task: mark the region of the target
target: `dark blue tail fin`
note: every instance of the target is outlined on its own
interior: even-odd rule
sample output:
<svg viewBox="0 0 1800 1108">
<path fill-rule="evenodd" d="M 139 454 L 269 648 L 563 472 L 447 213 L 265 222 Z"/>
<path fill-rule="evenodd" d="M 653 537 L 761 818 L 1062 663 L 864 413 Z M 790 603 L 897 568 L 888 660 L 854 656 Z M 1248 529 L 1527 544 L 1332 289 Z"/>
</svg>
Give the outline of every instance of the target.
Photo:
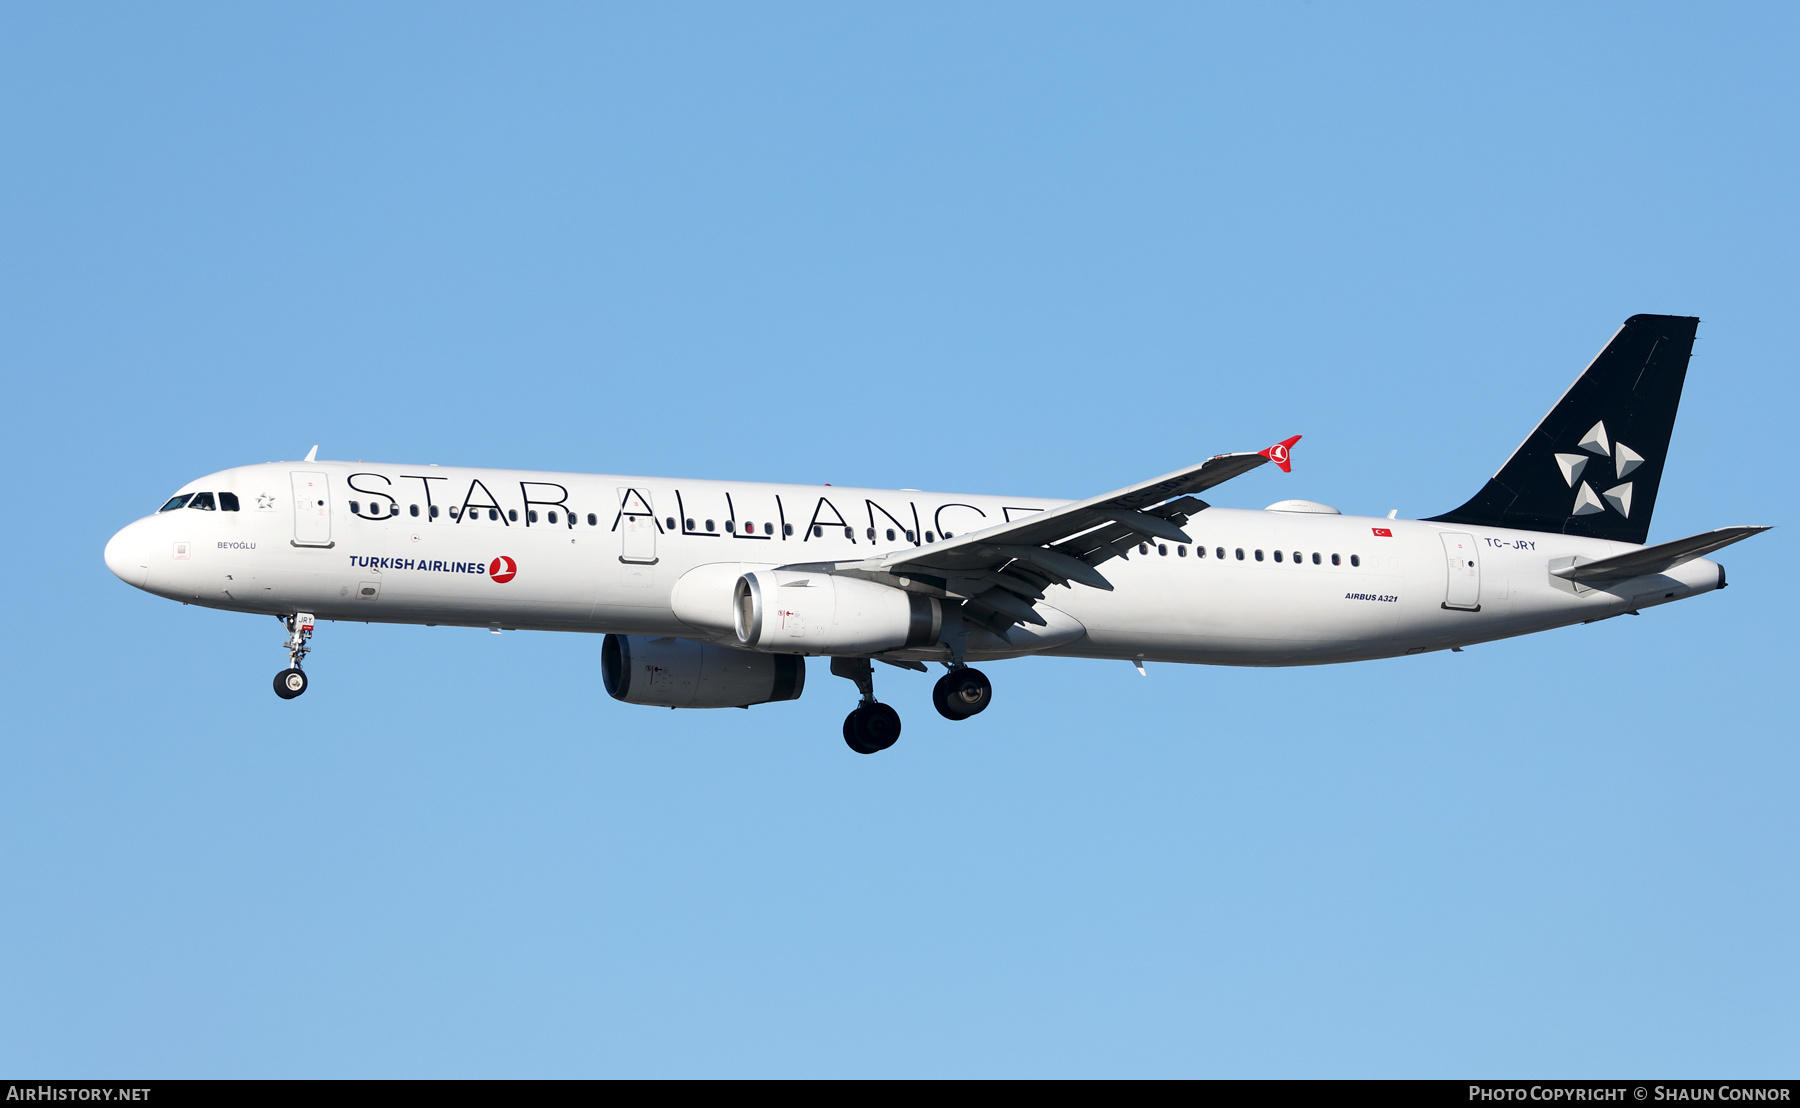
<svg viewBox="0 0 1800 1108">
<path fill-rule="evenodd" d="M 1699 320 L 1693 317 L 1638 315 L 1631 317 L 1502 468 L 1475 496 L 1458 509 L 1430 519 L 1434 521 L 1561 533 L 1641 544 L 1645 543 Z"/>
</svg>

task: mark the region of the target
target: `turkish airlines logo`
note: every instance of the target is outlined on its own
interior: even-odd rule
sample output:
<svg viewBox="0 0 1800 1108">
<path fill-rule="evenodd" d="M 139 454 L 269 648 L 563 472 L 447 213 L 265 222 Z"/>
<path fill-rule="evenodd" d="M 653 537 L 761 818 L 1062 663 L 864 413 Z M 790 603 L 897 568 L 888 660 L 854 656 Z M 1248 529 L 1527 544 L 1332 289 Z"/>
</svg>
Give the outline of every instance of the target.
<svg viewBox="0 0 1800 1108">
<path fill-rule="evenodd" d="M 489 567 L 489 576 L 497 583 L 508 583 L 517 575 L 517 567 L 514 560 L 506 556 L 499 556 L 494 559 Z"/>
<path fill-rule="evenodd" d="M 1272 461 L 1284 472 L 1291 472 L 1291 460 L 1290 451 L 1294 445 L 1302 436 L 1297 435 L 1258 452 L 1258 453 Z"/>
<path fill-rule="evenodd" d="M 1370 529 L 1372 530 L 1373 537 L 1392 538 L 1393 534 L 1391 529 L 1383 527 L 1374 527 Z"/>
</svg>

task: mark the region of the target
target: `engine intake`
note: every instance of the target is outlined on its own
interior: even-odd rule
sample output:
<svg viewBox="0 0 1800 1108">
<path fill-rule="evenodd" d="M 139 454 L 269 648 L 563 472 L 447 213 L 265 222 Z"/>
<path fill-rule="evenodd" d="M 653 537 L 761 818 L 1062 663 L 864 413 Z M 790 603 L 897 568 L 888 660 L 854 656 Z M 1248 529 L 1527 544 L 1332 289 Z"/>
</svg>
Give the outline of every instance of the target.
<svg viewBox="0 0 1800 1108">
<path fill-rule="evenodd" d="M 940 600 L 858 579 L 805 571 L 762 570 L 741 575 L 734 591 L 733 615 L 738 641 L 751 649 L 820 655 L 861 655 L 937 644 L 944 620 Z"/>
<path fill-rule="evenodd" d="M 804 658 L 793 654 L 771 654 L 677 638 L 608 634 L 602 648 L 602 675 L 605 688 L 610 696 L 625 703 L 675 708 L 726 708 L 797 699 L 803 692 L 805 676 Z"/>
</svg>

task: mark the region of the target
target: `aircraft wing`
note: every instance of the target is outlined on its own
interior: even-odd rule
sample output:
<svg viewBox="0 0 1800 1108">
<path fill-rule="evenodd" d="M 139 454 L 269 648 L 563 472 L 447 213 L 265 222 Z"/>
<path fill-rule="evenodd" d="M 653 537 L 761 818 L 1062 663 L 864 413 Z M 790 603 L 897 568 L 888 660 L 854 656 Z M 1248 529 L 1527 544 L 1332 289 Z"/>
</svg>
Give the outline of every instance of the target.
<svg viewBox="0 0 1800 1108">
<path fill-rule="evenodd" d="M 1554 576 L 1580 582 L 1611 581 L 1659 573 L 1770 529 L 1766 526 L 1733 526 L 1655 545 L 1607 558 L 1552 570 Z"/>
<path fill-rule="evenodd" d="M 1095 568 L 1113 557 L 1126 557 L 1138 543 L 1160 539 L 1184 544 L 1192 541 L 1181 528 L 1208 505 L 1193 495 L 1273 460 L 1284 472 L 1290 470 L 1289 452 L 1301 436 L 1295 436 L 1262 451 L 1218 455 L 1198 464 L 1135 485 L 926 546 L 895 550 L 869 559 L 786 567 L 860 577 L 896 587 L 962 600 L 964 617 L 1000 636 L 1014 623 L 1046 624 L 1033 608 L 1048 586 L 1075 583 L 1110 591 L 1113 587 Z"/>
</svg>

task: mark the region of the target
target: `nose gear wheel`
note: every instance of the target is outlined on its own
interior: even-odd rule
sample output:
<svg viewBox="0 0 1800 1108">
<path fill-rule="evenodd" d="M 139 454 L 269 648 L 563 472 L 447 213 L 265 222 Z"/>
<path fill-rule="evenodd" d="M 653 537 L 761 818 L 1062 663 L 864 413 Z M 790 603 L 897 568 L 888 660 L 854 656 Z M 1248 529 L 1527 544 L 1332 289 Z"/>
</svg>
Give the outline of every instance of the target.
<svg viewBox="0 0 1800 1108">
<path fill-rule="evenodd" d="M 303 671 L 297 668 L 290 668 L 277 674 L 274 679 L 274 689 L 277 695 L 283 699 L 293 699 L 305 692 L 308 682 Z"/>
<path fill-rule="evenodd" d="M 309 613 L 298 613 L 292 616 L 282 618 L 289 635 L 285 644 L 290 658 L 290 667 L 277 674 L 274 680 L 274 690 L 281 699 L 292 699 L 304 693 L 309 683 L 302 667 L 304 657 L 310 652 L 310 641 L 314 628 L 314 617 Z"/>
</svg>

